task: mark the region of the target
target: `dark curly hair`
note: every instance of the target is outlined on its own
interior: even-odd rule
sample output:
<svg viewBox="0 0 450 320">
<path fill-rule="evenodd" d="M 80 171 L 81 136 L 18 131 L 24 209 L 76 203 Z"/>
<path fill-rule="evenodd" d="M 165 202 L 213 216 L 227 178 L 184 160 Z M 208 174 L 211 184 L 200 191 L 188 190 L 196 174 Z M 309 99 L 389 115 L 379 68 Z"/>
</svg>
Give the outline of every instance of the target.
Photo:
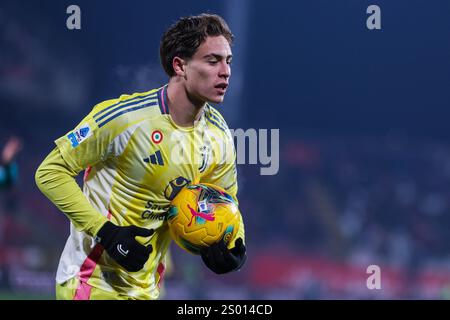
<svg viewBox="0 0 450 320">
<path fill-rule="evenodd" d="M 198 48 L 205 40 L 207 36 L 224 36 L 231 46 L 233 39 L 233 35 L 224 19 L 215 14 L 200 14 L 200 15 L 181 18 L 166 31 L 163 35 L 160 44 L 160 58 L 162 66 L 170 78 L 176 74 L 172 66 L 174 57 L 179 57 L 183 59 L 189 59 L 194 55 Z"/>
</svg>

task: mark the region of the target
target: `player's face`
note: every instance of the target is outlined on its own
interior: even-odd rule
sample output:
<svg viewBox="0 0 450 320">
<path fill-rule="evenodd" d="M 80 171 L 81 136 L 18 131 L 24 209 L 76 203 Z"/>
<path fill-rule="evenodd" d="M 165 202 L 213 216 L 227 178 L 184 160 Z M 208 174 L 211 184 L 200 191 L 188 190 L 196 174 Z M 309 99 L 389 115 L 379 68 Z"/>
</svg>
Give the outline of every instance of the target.
<svg viewBox="0 0 450 320">
<path fill-rule="evenodd" d="M 229 79 L 231 74 L 231 63 L 232 55 L 230 46 L 225 37 L 221 36 L 212 37 L 208 36 L 204 42 L 199 47 L 197 51 L 192 58 L 187 61 L 186 68 L 186 85 L 189 95 L 196 100 L 215 103 L 222 102 L 229 83 Z"/>
</svg>

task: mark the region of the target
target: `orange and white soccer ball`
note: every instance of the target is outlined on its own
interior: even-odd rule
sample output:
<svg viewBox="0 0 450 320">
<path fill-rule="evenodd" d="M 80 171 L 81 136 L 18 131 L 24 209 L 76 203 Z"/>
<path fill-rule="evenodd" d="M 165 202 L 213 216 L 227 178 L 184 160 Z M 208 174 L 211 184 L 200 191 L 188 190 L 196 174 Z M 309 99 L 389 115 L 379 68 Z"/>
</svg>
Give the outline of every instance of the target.
<svg viewBox="0 0 450 320">
<path fill-rule="evenodd" d="M 173 239 L 180 247 L 189 252 L 195 254 L 200 254 L 200 248 L 208 246 L 222 239 L 229 245 L 238 232 L 240 220 L 240 212 L 236 203 L 232 197 L 223 189 L 215 185 L 204 183 L 190 185 L 183 188 L 172 201 L 167 217 L 170 233 Z"/>
</svg>

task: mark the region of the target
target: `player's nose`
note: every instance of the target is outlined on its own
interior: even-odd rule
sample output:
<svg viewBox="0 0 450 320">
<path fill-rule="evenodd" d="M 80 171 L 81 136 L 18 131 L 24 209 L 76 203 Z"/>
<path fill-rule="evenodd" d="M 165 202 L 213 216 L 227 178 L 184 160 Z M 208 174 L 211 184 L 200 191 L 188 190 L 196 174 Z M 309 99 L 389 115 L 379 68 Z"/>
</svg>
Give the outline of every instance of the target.
<svg viewBox="0 0 450 320">
<path fill-rule="evenodd" d="M 222 65 L 221 66 L 219 70 L 219 77 L 224 78 L 226 79 L 230 77 L 231 73 L 231 69 L 229 65 L 225 62 L 220 64 Z"/>
</svg>

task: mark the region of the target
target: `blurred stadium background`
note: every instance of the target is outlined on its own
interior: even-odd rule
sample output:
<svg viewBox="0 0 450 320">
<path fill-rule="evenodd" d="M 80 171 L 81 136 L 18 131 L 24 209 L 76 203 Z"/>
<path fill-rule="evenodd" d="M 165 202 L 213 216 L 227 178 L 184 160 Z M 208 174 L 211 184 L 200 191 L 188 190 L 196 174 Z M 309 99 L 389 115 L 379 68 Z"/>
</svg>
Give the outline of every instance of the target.
<svg viewBox="0 0 450 320">
<path fill-rule="evenodd" d="M 52 299 L 57 264 L 69 230 L 69 221 L 35 188 L 34 171 L 53 146 L 53 140 L 66 133 L 98 102 L 128 92 L 147 90 L 166 83 L 158 58 L 159 39 L 164 30 L 179 17 L 204 12 L 215 12 L 225 17 L 236 37 L 231 85 L 222 110 L 231 128 L 280 128 L 280 170 L 276 176 L 260 176 L 258 165 L 239 165 L 240 192 L 239 196 L 246 227 L 249 263 L 238 273 L 217 277 L 207 270 L 198 259 L 173 246 L 173 272 L 165 279 L 164 299 L 444 299 L 450 297 L 450 134 L 448 123 L 450 94 L 450 2 L 417 0 L 377 1 L 351 0 L 254 1 L 125 1 L 23 1 L 1 0 L 0 6 L 0 148 L 11 134 L 21 137 L 25 146 L 18 159 L 19 179 L 13 189 L 0 191 L 0 299 Z M 372 4 L 380 5 L 382 30 L 369 31 L 366 27 L 366 8 Z M 81 30 L 68 30 L 66 8 L 75 3 L 81 8 Z M 373 264 L 380 266 L 382 290 L 368 290 L 366 268 Z"/>
</svg>

